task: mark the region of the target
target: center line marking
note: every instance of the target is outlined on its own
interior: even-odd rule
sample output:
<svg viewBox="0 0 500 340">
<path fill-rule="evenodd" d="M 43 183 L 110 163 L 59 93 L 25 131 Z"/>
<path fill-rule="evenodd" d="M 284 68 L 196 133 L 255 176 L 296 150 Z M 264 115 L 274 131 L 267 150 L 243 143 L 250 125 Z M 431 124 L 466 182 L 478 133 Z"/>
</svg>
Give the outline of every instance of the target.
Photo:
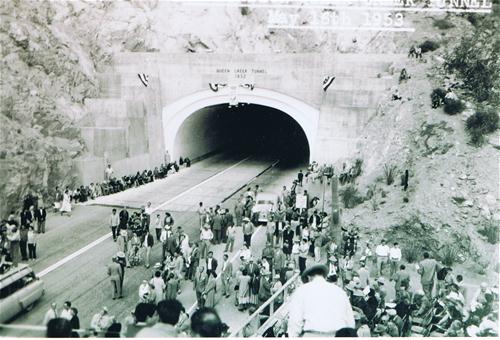
<svg viewBox="0 0 500 340">
<path fill-rule="evenodd" d="M 42 277 L 62 266 L 73 259 L 87 251 L 111 237 L 113 236 L 111 232 L 88 244 L 82 248 L 58 261 L 40 272 L 39 271 L 38 277 Z M 244 159 L 231 166 L 220 172 L 208 178 L 202 182 L 181 193 L 173 198 L 168 200 L 155 208 L 151 210 L 151 213 L 161 208 L 171 202 L 181 197 L 204 184 L 211 180 L 216 178 L 226 172 L 230 170 L 239 165 L 250 158 L 250 155 Z"/>
</svg>

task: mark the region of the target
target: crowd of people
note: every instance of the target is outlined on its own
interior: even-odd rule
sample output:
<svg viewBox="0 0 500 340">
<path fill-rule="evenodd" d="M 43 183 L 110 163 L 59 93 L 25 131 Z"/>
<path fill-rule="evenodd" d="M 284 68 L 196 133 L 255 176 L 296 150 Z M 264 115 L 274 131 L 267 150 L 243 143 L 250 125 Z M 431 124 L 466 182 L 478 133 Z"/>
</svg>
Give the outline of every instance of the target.
<svg viewBox="0 0 500 340">
<path fill-rule="evenodd" d="M 318 179 L 318 172 L 322 173 L 321 180 L 329 180 L 330 167 L 311 164 L 306 174 L 300 171 L 289 189 L 284 185 L 278 196 L 278 203 L 269 215 L 269 221 L 263 225 L 266 240 L 263 251 L 257 251 L 251 239 L 257 229 L 252 209 L 261 187 L 248 187 L 238 198 L 232 211 L 219 205 L 207 208 L 201 201 L 198 207 L 199 234 L 197 240 L 191 240 L 181 226 L 176 225 L 171 213 L 152 212 L 150 205 L 130 214 L 127 209 L 112 209 L 108 223 L 118 250 L 107 267 L 110 285 L 110 299 L 123 298 L 126 269 L 143 264 L 147 268 L 154 263 L 151 273 L 138 286 L 136 311 L 120 323 L 104 307 L 91 319 L 90 330 L 101 336 L 174 336 L 200 334 L 204 318 L 214 321 L 213 336 L 221 336 L 226 329 L 214 309 L 221 299 L 230 299 L 239 311 L 252 313 L 283 287 L 297 273 L 302 274 L 302 281 L 289 286 L 288 292 L 292 293 L 288 319 L 273 325 L 265 334 L 298 336 L 317 335 L 399 336 L 424 335 L 496 335 L 498 316 L 498 288 L 483 284 L 470 305 L 466 304 L 466 291 L 462 277 L 432 258 L 429 252 L 423 251 L 423 260 L 415 266 L 420 277 L 421 290 L 410 278 L 410 264 L 404 263 L 398 243 L 388 245 L 386 241 L 362 240 L 358 227 L 353 224 L 347 225 L 336 231 L 331 227 L 329 215 L 317 209 L 317 197 L 309 197 L 307 182 Z M 52 306 L 43 323 L 49 328 L 66 329 L 79 311 L 67 304 L 67 319 Z M 190 280 L 196 295 L 196 312 L 189 316 L 177 297 Z M 21 225 L 37 226 L 35 206 L 28 204 L 29 208 L 21 219 Z M 241 249 L 234 249 L 237 229 L 241 229 L 243 245 Z M 270 307 L 261 311 L 257 326 L 270 317 Z M 298 208 L 294 205 L 299 194 L 306 197 L 306 208 Z M 274 301 L 274 311 L 286 301 L 283 291 Z M 161 248 L 161 257 L 151 261 L 152 248 L 156 245 Z M 217 244 L 225 249 L 220 259 L 214 256 Z M 342 304 L 334 304 L 323 296 L 341 300 Z M 70 330 L 79 328 L 74 320 Z M 210 316 L 200 317 L 197 313 L 206 313 Z M 355 173 L 344 169 L 343 173 Z"/>
<path fill-rule="evenodd" d="M 24 197 L 20 211 L 11 211 L 7 219 L 0 221 L 0 273 L 5 273 L 10 267 L 16 267 L 20 262 L 35 260 L 37 256 L 37 243 L 39 235 L 46 233 L 45 224 L 50 208 L 41 195 L 34 193 L 29 193 Z M 114 177 L 114 171 L 110 163 L 106 168 L 104 176 L 106 180 L 101 183 L 92 183 L 88 186 L 82 185 L 73 190 L 66 186 L 62 191 L 59 187 L 55 187 L 55 195 L 53 199 L 53 212 L 71 217 L 72 204 L 85 202 L 90 199 L 114 193 L 145 184 L 164 178 L 169 174 L 178 173 L 181 167 L 191 167 L 191 160 L 187 157 L 180 157 L 179 161 L 170 162 L 170 157 L 166 157 L 165 162 L 160 167 L 156 167 L 152 170 L 144 170 L 133 175 L 124 176 L 120 178 Z M 136 228 L 138 234 L 142 233 L 137 226 L 136 220 L 137 214 L 133 214 L 131 221 L 132 229 Z"/>
</svg>

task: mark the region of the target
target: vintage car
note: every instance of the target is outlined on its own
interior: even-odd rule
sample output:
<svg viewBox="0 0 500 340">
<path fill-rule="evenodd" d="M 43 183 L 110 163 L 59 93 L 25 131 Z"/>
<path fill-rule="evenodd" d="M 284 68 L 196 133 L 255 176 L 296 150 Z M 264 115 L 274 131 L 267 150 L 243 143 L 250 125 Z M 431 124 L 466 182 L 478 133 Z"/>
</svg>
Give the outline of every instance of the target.
<svg viewBox="0 0 500 340">
<path fill-rule="evenodd" d="M 261 223 L 267 223 L 270 218 L 270 214 L 276 209 L 278 200 L 278 195 L 271 193 L 267 193 L 261 192 L 263 193 L 258 193 L 255 200 L 255 204 L 252 209 L 252 221 L 254 224 Z"/>
</svg>

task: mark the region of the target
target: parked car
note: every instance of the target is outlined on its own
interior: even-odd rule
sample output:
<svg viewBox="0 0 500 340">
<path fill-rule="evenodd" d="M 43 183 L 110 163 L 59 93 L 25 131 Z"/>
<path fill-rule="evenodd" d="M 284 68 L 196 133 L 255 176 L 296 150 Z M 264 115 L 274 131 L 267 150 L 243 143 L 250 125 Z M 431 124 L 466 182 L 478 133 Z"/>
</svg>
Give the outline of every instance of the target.
<svg viewBox="0 0 500 340">
<path fill-rule="evenodd" d="M 268 193 L 261 192 L 263 193 L 258 193 L 255 200 L 255 204 L 252 209 L 252 221 L 254 224 L 261 223 L 268 223 L 271 214 L 277 206 L 278 200 L 278 194 Z"/>
<path fill-rule="evenodd" d="M 16 268 L 11 268 L 5 273 L 0 276 L 0 323 L 5 323 L 20 313 L 30 309 L 34 303 L 44 295 L 45 291 L 43 281 L 39 279 L 28 265 L 24 264 L 18 264 Z"/>
</svg>

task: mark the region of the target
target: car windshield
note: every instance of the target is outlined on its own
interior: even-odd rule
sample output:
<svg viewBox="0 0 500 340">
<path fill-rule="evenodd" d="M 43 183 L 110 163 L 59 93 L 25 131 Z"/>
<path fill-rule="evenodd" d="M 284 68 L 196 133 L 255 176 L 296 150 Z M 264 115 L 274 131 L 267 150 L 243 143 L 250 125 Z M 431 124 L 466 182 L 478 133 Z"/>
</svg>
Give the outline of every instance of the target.
<svg viewBox="0 0 500 340">
<path fill-rule="evenodd" d="M 272 205 L 273 203 L 273 202 L 269 200 L 260 200 L 256 202 L 258 203 L 256 204 L 265 205 L 269 204 Z"/>
</svg>

